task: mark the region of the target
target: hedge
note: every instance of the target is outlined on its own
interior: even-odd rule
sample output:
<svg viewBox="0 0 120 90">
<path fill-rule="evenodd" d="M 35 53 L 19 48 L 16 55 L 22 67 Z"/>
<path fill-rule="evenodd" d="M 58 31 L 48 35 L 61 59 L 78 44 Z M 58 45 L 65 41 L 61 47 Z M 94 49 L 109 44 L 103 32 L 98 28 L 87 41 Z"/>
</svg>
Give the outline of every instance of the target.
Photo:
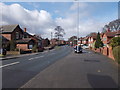
<svg viewBox="0 0 120 90">
<path fill-rule="evenodd" d="M 116 61 L 120 64 L 120 46 L 117 46 L 113 48 L 113 55 Z"/>
</svg>

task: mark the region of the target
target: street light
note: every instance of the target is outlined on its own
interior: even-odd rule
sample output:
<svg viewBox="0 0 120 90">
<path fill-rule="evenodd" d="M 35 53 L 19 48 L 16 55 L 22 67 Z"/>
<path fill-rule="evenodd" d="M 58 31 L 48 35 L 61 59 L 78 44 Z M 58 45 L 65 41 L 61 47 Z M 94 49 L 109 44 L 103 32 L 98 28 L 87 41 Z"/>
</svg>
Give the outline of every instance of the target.
<svg viewBox="0 0 120 90">
<path fill-rule="evenodd" d="M 77 13 L 78 13 L 77 26 L 77 43 L 78 45 L 79 35 L 79 0 L 75 0 L 73 1 L 77 2 L 78 7 L 77 11 L 78 9 Z"/>
</svg>

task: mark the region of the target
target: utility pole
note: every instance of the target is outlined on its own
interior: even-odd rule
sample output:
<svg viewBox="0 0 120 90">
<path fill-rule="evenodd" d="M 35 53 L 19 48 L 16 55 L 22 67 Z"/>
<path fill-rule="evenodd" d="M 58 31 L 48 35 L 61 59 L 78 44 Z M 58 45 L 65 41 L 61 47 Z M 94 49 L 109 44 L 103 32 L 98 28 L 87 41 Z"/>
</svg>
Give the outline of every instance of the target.
<svg viewBox="0 0 120 90">
<path fill-rule="evenodd" d="M 77 36 L 77 43 L 78 45 L 79 35 L 79 0 L 78 1 L 78 19 L 76 20 L 78 20 L 77 24 L 78 22 L 77 33 L 78 33 Z"/>
</svg>

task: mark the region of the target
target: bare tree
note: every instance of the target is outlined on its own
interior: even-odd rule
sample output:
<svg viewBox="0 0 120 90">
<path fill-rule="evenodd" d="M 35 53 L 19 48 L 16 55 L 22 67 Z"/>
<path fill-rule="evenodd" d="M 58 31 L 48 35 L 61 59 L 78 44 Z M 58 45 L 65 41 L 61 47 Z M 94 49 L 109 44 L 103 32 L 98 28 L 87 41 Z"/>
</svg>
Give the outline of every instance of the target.
<svg viewBox="0 0 120 90">
<path fill-rule="evenodd" d="M 55 29 L 55 37 L 57 37 L 59 41 L 60 38 L 61 36 L 62 38 L 65 33 L 64 29 L 60 26 L 57 26 Z"/>
<path fill-rule="evenodd" d="M 109 29 L 112 31 L 115 31 L 120 30 L 120 19 L 118 19 L 113 21 L 112 21 L 107 25 L 104 26 L 103 31 L 103 32 L 107 32 L 105 31 Z"/>
</svg>

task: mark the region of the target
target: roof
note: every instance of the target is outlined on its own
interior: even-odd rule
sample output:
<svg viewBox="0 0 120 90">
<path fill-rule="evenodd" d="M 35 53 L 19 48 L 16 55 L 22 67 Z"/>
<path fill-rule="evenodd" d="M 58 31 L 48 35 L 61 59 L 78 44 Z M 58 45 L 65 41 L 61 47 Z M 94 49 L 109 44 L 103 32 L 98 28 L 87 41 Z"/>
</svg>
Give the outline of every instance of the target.
<svg viewBox="0 0 120 90">
<path fill-rule="evenodd" d="M 9 33 L 13 32 L 16 27 L 20 25 L 16 24 L 14 25 L 4 25 L 0 26 L 0 31 L 1 29 L 2 33 Z"/>
<path fill-rule="evenodd" d="M 18 43 L 16 44 L 21 44 L 26 43 L 26 44 L 30 41 L 34 39 L 29 38 L 25 38 L 23 39 L 15 41 Z"/>
<path fill-rule="evenodd" d="M 114 37 L 116 34 L 116 32 L 106 32 L 105 35 L 110 38 Z"/>
<path fill-rule="evenodd" d="M 120 35 L 120 30 L 118 30 L 116 34 L 116 35 Z"/>
<path fill-rule="evenodd" d="M 97 37 L 97 33 L 93 33 L 95 32 L 91 33 L 86 37 L 92 37 L 94 39 L 98 38 Z"/>
</svg>

